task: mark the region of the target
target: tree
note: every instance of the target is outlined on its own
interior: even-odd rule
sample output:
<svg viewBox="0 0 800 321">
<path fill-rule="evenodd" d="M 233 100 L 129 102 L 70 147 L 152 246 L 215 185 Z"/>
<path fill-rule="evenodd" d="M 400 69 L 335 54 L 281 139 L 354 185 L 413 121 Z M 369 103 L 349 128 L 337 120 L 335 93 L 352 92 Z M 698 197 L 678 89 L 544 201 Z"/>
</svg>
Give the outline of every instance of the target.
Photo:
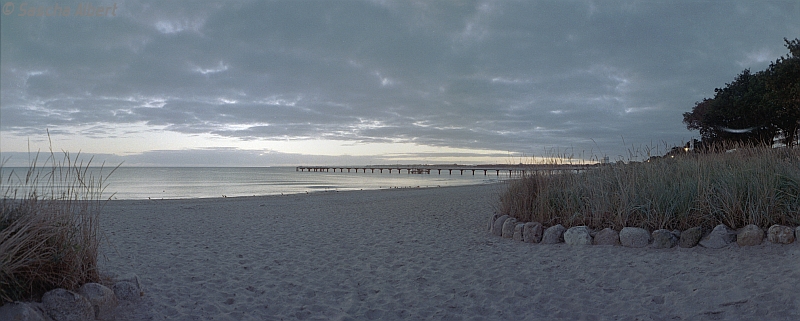
<svg viewBox="0 0 800 321">
<path fill-rule="evenodd" d="M 748 69 L 741 72 L 734 80 L 723 88 L 716 88 L 714 98 L 708 98 L 696 103 L 691 112 L 684 113 L 684 122 L 689 130 L 700 130 L 702 145 L 708 147 L 722 143 L 735 142 L 756 145 L 771 145 L 776 136 L 781 134 L 785 144 L 792 147 L 797 140 L 800 124 L 800 39 L 790 40 L 784 39 L 791 54 L 778 59 L 765 70 L 753 73 Z"/>
<path fill-rule="evenodd" d="M 689 130 L 700 130 L 704 144 L 710 145 L 726 142 L 766 145 L 771 144 L 778 131 L 772 121 L 775 112 L 771 102 L 766 99 L 765 72 L 753 73 L 746 69 L 736 77 L 732 83 L 727 83 L 726 87 L 715 89 L 715 97 L 698 102 L 691 112 L 684 113 L 684 122 Z"/>
<path fill-rule="evenodd" d="M 767 97 L 776 107 L 776 113 L 775 124 L 782 132 L 785 144 L 791 147 L 796 143 L 798 135 L 798 130 L 800 126 L 800 39 L 789 40 L 784 38 L 787 47 L 791 54 L 784 57 L 780 57 L 777 61 L 771 64 L 767 70 L 769 76 L 766 81 Z"/>
</svg>

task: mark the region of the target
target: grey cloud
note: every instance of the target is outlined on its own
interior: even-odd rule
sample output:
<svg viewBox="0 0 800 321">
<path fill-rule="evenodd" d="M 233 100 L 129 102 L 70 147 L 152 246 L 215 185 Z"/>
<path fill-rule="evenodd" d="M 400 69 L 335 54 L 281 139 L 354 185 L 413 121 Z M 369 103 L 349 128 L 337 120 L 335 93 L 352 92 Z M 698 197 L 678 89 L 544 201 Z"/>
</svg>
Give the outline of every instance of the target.
<svg viewBox="0 0 800 321">
<path fill-rule="evenodd" d="M 365 165 L 388 164 L 394 163 L 396 159 L 407 159 L 412 158 L 421 159 L 425 157 L 482 156 L 482 154 L 462 153 L 393 154 L 382 156 L 352 156 L 348 155 L 338 156 L 310 155 L 287 153 L 265 150 L 241 150 L 233 148 L 208 148 L 206 149 L 172 150 L 155 150 L 126 156 L 92 153 L 81 153 L 79 160 L 85 164 L 91 159 L 92 166 L 103 166 L 109 168 L 119 165 L 125 167 L 160 166 L 179 166 L 183 167 L 224 166 L 236 167 L 241 166 L 250 167 L 316 165 Z M 4 167 L 27 167 L 30 160 L 35 158 L 36 152 L 31 153 L 21 152 L 2 152 L 0 156 L 1 160 L 5 161 Z M 39 152 L 39 166 L 43 164 L 46 158 L 50 156 L 48 152 Z M 56 151 L 55 155 L 60 162 L 63 155 Z M 72 159 L 79 155 L 71 154 Z"/>
<path fill-rule="evenodd" d="M 2 131 L 31 134 L 47 127 L 94 126 L 91 135 L 117 135 L 109 124 L 145 123 L 186 134 L 208 133 L 250 140 L 317 137 L 360 142 L 412 142 L 429 145 L 528 152 L 541 147 L 557 146 L 625 153 L 620 137 L 637 144 L 666 141 L 678 144 L 692 136 L 681 123 L 680 114 L 733 78 L 743 68 L 761 69 L 784 52 L 782 38 L 800 35 L 799 4 L 793 1 L 680 2 L 554 1 L 361 2 L 357 1 L 191 2 L 119 1 L 118 16 L 96 19 L 2 18 L 2 119 Z"/>
</svg>

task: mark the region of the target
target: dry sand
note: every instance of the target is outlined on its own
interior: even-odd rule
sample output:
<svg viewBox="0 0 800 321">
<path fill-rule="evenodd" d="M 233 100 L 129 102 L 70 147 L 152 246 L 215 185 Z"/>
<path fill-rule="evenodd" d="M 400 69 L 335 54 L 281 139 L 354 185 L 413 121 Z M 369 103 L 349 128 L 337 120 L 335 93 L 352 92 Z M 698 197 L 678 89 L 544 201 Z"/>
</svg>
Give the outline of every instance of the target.
<svg viewBox="0 0 800 321">
<path fill-rule="evenodd" d="M 101 251 L 108 259 L 100 265 L 105 273 L 139 275 L 146 294 L 139 302 L 120 306 L 117 320 L 367 320 L 371 319 L 502 320 L 800 320 L 800 244 L 769 245 L 741 248 L 734 244 L 726 249 L 684 248 L 665 249 L 527 244 L 490 235 L 485 229 L 502 184 L 426 189 L 363 191 L 242 198 L 109 202 L 101 225 L 110 243 Z"/>
</svg>

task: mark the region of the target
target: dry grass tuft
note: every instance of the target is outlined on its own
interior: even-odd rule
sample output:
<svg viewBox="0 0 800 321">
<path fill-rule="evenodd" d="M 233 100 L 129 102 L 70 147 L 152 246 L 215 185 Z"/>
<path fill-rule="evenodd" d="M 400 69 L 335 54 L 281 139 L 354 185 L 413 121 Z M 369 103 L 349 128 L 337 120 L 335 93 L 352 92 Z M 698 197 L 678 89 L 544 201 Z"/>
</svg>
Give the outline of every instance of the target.
<svg viewBox="0 0 800 321">
<path fill-rule="evenodd" d="M 641 163 L 609 164 L 582 173 L 546 174 L 536 173 L 512 182 L 501 198 L 500 211 L 523 221 L 536 221 L 548 226 L 558 224 L 569 226 L 586 225 L 596 229 L 611 227 L 618 230 L 626 226 L 650 229 L 685 229 L 700 225 L 709 227 L 722 223 L 736 229 L 751 223 L 766 228 L 774 224 L 800 226 L 800 149 L 749 148 L 740 147 L 731 152 L 689 153 L 671 158 L 663 158 Z"/>
<path fill-rule="evenodd" d="M 84 165 L 77 154 L 73 159 L 66 151 L 59 162 L 52 150 L 43 167 L 37 167 L 38 153 L 22 177 L 13 171 L 2 179 L 4 194 L 0 208 L 0 304 L 18 300 L 38 300 L 43 293 L 54 288 L 76 289 L 84 283 L 100 281 L 100 276 L 97 269 L 98 246 L 100 241 L 99 226 L 99 216 L 104 203 L 101 198 L 105 187 L 103 183 L 116 168 L 103 177 L 103 167 L 90 169 L 91 159 Z"/>
</svg>

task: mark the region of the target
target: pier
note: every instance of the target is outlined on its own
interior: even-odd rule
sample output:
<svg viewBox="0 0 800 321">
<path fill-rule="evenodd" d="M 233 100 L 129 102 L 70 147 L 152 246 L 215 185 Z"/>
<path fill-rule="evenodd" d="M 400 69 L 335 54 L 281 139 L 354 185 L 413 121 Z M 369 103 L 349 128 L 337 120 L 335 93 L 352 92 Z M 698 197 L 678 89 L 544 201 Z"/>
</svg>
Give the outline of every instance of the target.
<svg viewBox="0 0 800 321">
<path fill-rule="evenodd" d="M 598 166 L 598 164 L 582 165 L 558 165 L 554 164 L 550 165 L 531 164 L 509 165 L 454 165 L 387 165 L 353 166 L 297 166 L 295 171 L 304 172 L 327 172 L 354 173 L 384 173 L 384 172 L 401 174 L 404 172 L 407 174 L 430 174 L 435 173 L 441 176 L 443 172 L 448 175 L 453 175 L 454 172 L 459 175 L 464 175 L 464 171 L 474 176 L 476 172 L 485 176 L 492 174 L 496 176 L 504 175 L 508 174 L 509 177 L 516 175 L 523 176 L 529 173 L 539 172 L 544 173 L 554 173 L 576 171 L 584 171 Z"/>
</svg>

